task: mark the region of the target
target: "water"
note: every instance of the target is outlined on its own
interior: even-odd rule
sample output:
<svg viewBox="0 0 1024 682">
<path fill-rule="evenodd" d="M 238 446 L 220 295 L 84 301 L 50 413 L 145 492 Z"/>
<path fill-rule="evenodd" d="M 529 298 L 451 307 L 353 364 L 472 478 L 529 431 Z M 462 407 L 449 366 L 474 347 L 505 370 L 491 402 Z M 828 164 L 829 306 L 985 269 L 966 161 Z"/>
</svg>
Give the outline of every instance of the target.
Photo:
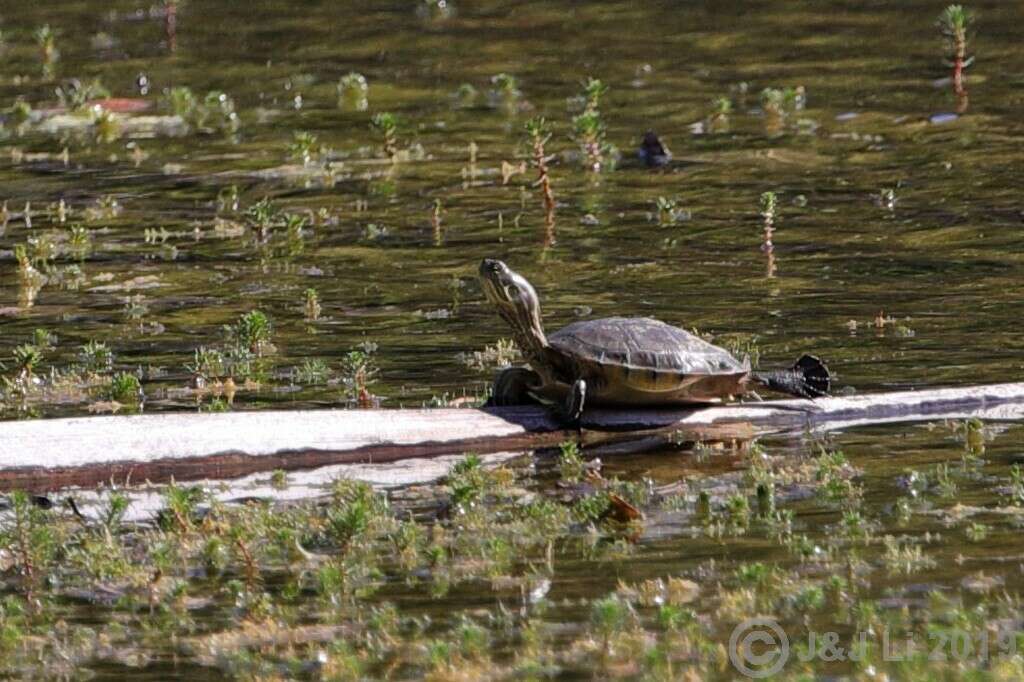
<svg viewBox="0 0 1024 682">
<path fill-rule="evenodd" d="M 502 257 L 529 278 L 541 294 L 545 325 L 551 330 L 585 316 L 645 315 L 759 348 L 761 366 L 784 364 L 808 350 L 828 361 L 842 393 L 1011 381 L 1020 371 L 1022 212 L 1015 179 L 1021 161 L 1019 11 L 1012 3 L 975 3 L 977 63 L 968 70 L 969 107 L 957 117 L 935 21 L 936 4 L 902 3 L 756 3 L 459 3 L 448 16 L 413 3 L 189 3 L 178 6 L 173 52 L 161 7 L 126 2 L 8 3 L 2 12 L 6 52 L 0 70 L 0 104 L 22 97 L 37 110 L 57 105 L 53 89 L 67 78 L 98 79 L 117 97 L 138 97 L 138 73 L 151 82 L 149 114 L 170 115 L 163 91 L 176 86 L 228 93 L 240 119 L 239 129 L 95 141 L 95 134 L 47 134 L 35 123 L 18 132 L 9 118 L 0 147 L 0 192 L 14 216 L 0 236 L 0 357 L 8 358 L 41 327 L 59 337 L 40 365 L 40 375 L 80 363 L 79 347 L 95 339 L 114 351 L 113 369 L 140 373 L 148 412 L 208 408 L 211 398 L 188 391 L 195 349 L 224 345 L 224 327 L 255 308 L 272 320 L 274 352 L 261 362 L 259 388 L 240 388 L 232 409 L 326 407 L 351 403 L 342 380 L 346 354 L 369 343 L 379 372 L 370 388 L 385 407 L 414 406 L 485 393 L 493 368 L 471 369 L 459 354 L 482 350 L 510 333 L 484 301 L 474 273 L 481 257 Z M 552 589 L 560 597 L 602 597 L 618 579 L 695 572 L 702 561 L 782 561 L 787 554 L 770 538 L 693 546 L 691 519 L 641 541 L 613 571 L 574 554 Z M 906 532 L 893 521 L 894 478 L 907 468 L 926 470 L 962 455 L 948 430 L 899 425 L 838 435 L 834 442 L 861 472 L 864 510 L 885 534 Z M 962 532 L 925 550 L 941 560 L 926 580 L 955 587 L 966 572 L 980 570 L 1019 582 L 1009 565 L 982 558 L 1019 549 L 1002 516 L 979 543 L 962 546 Z M 572 102 L 591 75 L 611 87 L 600 106 L 609 141 L 622 151 L 620 168 L 588 174 L 571 137 Z M 535 114 L 548 118 L 557 223 L 547 232 L 532 169 L 502 185 L 499 166 L 527 158 L 524 122 Z M 56 269 L 78 263 L 83 278 L 76 289 L 49 282 L 27 304 L 13 249 L 41 237 L 57 244 Z M 957 495 L 983 507 L 999 505 L 1020 438 L 1016 425 L 990 443 L 982 475 L 960 483 Z M 606 462 L 606 476 L 674 482 L 693 457 L 665 453 Z M 286 213 L 313 218 L 297 235 L 278 225 L 266 241 L 245 220 L 244 211 L 266 196 Z M 676 155 L 672 169 L 654 172 L 631 163 L 640 135 L 656 130 Z M 34 417 L 79 415 L 105 395 L 97 391 L 30 401 Z M 382 110 L 399 117 L 398 145 L 413 157 L 391 165 L 369 123 Z M 801 87 L 807 104 L 779 119 L 761 110 L 761 89 Z M 311 132 L 325 151 L 292 178 L 283 177 L 296 131 Z M 366 110 L 339 103 L 337 80 L 355 70 L 370 83 Z M 761 246 L 760 194 L 778 194 L 772 265 Z M 45 78 L 32 32 L 47 23 L 57 32 L 54 78 Z M 804 501 L 788 503 L 807 527 L 836 522 L 837 511 Z M 521 97 L 493 103 L 491 76 L 514 74 Z M 326 363 L 335 382 L 297 380 L 294 370 L 316 358 Z M 92 248 L 80 258 L 65 248 L 74 224 L 88 228 Z M 303 310 L 308 287 L 318 292 L 322 318 L 307 322 Z M 729 97 L 732 113 L 711 128 L 712 99 Z M 675 200 L 678 219 L 658 221 L 657 198 Z M 910 527 L 918 534 L 942 525 L 919 513 Z M 805 450 L 803 443 L 768 443 L 788 457 Z M 454 96 L 465 82 L 478 91 L 469 101 Z M 28 201 L 33 209 L 31 229 L 18 215 Z M 431 224 L 434 202 L 441 201 L 440 231 Z M 55 206 L 63 198 L 69 215 L 60 225 Z M 965 553 L 968 568 L 944 560 Z M 25 415 L 8 403 L 7 418 Z"/>
</svg>

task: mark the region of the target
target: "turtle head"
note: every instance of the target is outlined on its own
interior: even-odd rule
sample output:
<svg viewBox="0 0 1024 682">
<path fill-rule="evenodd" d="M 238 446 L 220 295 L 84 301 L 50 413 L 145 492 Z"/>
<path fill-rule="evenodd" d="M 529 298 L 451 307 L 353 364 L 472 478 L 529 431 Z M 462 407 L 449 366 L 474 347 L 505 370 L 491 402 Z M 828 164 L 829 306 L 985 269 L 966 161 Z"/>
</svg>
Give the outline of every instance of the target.
<svg viewBox="0 0 1024 682">
<path fill-rule="evenodd" d="M 526 355 L 534 355 L 548 345 L 541 323 L 539 299 L 534 289 L 530 283 L 500 260 L 485 259 L 481 262 L 479 273 L 483 290 L 488 301 L 496 308 L 499 315 L 509 323 L 515 333 L 516 339 Z"/>
</svg>

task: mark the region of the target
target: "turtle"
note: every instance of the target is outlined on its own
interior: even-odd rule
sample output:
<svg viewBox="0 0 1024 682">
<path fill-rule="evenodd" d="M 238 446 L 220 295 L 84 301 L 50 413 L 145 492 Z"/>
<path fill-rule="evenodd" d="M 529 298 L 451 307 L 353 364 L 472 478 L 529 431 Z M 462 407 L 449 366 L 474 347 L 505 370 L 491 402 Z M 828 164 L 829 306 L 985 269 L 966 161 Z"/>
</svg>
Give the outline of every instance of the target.
<svg viewBox="0 0 1024 682">
<path fill-rule="evenodd" d="M 555 406 L 562 419 L 579 426 L 584 405 L 637 407 L 703 405 L 723 402 L 760 386 L 797 397 L 812 399 L 829 394 L 830 374 L 822 360 L 810 354 L 802 355 L 791 368 L 765 372 L 753 371 L 748 358 L 740 360 L 724 348 L 712 344 L 694 334 L 652 318 L 612 317 L 574 322 L 547 336 L 541 322 L 539 299 L 531 283 L 500 260 L 484 259 L 478 269 L 485 297 L 510 326 L 515 341 L 530 366 L 507 368 L 496 376 L 490 406 L 517 405 L 539 402 Z"/>
</svg>

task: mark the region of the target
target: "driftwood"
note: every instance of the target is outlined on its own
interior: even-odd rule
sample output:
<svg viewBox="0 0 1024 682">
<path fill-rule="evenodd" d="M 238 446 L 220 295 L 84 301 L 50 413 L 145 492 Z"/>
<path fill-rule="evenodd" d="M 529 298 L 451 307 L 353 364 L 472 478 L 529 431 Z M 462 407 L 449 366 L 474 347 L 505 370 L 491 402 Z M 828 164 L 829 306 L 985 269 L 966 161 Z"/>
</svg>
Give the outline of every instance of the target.
<svg viewBox="0 0 1024 682">
<path fill-rule="evenodd" d="M 0 491 L 18 488 L 41 491 L 106 483 L 234 478 L 262 471 L 306 469 L 338 464 L 375 463 L 469 452 L 490 453 L 549 447 L 578 435 L 565 430 L 540 407 L 511 408 L 459 409 L 282 411 L 89 417 L 0 423 Z M 771 433 L 838 430 L 861 425 L 949 418 L 1018 419 L 1024 416 L 1024 382 L 985 386 L 885 393 L 847 397 L 734 404 L 693 409 L 591 410 L 584 417 L 583 443 L 594 445 L 642 439 L 648 445 L 673 441 L 743 439 Z"/>
</svg>

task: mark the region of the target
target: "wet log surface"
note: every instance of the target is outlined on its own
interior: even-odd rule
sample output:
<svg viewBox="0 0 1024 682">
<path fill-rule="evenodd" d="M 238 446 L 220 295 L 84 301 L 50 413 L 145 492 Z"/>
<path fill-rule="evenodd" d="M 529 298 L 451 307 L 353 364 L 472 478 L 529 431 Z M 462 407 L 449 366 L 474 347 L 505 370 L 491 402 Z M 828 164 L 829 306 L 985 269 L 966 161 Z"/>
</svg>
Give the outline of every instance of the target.
<svg viewBox="0 0 1024 682">
<path fill-rule="evenodd" d="M 19 488 L 41 491 L 106 483 L 234 478 L 262 471 L 307 469 L 338 464 L 367 464 L 469 452 L 490 453 L 550 447 L 578 435 L 565 429 L 540 407 L 509 408 L 459 409 L 280 411 L 92 417 L 0 423 L 0 490 Z M 590 447 L 636 441 L 655 447 L 661 442 L 743 439 L 771 433 L 839 430 L 863 425 L 951 418 L 1010 420 L 1024 418 L 1024 383 L 1005 384 L 824 398 L 814 401 L 787 400 L 714 406 L 694 409 L 592 410 L 585 414 L 583 440 Z"/>
</svg>

